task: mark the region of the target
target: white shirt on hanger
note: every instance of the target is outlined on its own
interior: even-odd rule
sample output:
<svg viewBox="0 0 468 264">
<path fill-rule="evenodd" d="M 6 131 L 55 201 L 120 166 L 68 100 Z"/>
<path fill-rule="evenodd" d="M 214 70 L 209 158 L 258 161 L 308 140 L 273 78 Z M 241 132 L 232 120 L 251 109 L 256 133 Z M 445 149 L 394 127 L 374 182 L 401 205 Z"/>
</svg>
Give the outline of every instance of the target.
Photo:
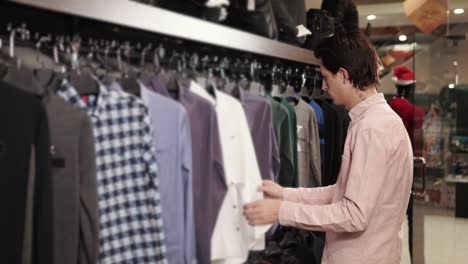
<svg viewBox="0 0 468 264">
<path fill-rule="evenodd" d="M 207 92 L 205 88 L 200 85 L 199 83 L 192 80 L 190 83 L 190 87 L 189 90 L 195 94 L 207 100 L 214 105 L 216 105 L 216 102 L 214 98 Z"/>
<path fill-rule="evenodd" d="M 211 255 L 212 263 L 221 264 L 244 264 L 248 257 L 249 250 L 263 250 L 265 246 L 265 234 L 271 225 L 251 227 L 243 215 L 243 205 L 263 198 L 263 194 L 257 191 L 257 187 L 261 185 L 261 177 L 245 113 L 240 103 L 234 98 L 222 92 L 215 90 L 216 100 L 205 90 L 196 88 L 192 92 L 203 97 L 209 95 L 216 108 L 225 169 L 226 181 L 228 185 L 228 190 L 220 211 L 211 240 Z"/>
</svg>

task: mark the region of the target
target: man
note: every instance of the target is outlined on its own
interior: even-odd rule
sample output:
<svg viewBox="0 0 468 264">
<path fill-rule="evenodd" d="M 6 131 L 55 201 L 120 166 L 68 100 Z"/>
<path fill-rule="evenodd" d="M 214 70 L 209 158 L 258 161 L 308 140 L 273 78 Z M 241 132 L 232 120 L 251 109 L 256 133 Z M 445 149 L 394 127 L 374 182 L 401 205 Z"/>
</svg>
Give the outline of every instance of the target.
<svg viewBox="0 0 468 264">
<path fill-rule="evenodd" d="M 322 42 L 315 51 L 316 57 L 320 58 L 322 63 L 320 69 L 324 78 L 323 89 L 329 93 L 335 104 L 344 106 L 348 109 L 351 120 L 345 145 L 342 163 L 337 183 L 331 186 L 319 188 L 284 188 L 270 181 L 265 181 L 259 189 L 268 198 L 244 205 L 244 213 L 251 225 L 257 225 L 271 223 L 278 221 L 283 225 L 310 230 L 326 232 L 326 245 L 321 263 L 332 264 L 376 264 L 392 264 L 400 262 L 402 241 L 399 235 L 409 199 L 413 174 L 413 158 L 410 140 L 400 117 L 389 107 L 382 94 L 377 93 L 376 89 L 379 85 L 378 72 L 378 55 L 367 37 L 358 32 L 347 33 L 343 31 Z"/>
</svg>

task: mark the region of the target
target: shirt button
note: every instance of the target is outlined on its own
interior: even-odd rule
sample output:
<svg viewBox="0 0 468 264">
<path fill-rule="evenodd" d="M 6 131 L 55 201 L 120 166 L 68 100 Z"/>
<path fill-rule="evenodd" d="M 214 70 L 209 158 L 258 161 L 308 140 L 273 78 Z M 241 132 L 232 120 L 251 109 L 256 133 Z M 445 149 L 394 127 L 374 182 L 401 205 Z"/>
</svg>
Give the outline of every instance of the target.
<svg viewBox="0 0 468 264">
<path fill-rule="evenodd" d="M 50 153 L 52 156 L 56 154 L 56 150 L 54 145 L 51 145 L 50 148 Z"/>
<path fill-rule="evenodd" d="M 235 205 L 232 207 L 235 209 L 237 209 L 237 206 Z"/>
<path fill-rule="evenodd" d="M 240 229 L 238 226 L 236 229 L 239 233 Z"/>
</svg>

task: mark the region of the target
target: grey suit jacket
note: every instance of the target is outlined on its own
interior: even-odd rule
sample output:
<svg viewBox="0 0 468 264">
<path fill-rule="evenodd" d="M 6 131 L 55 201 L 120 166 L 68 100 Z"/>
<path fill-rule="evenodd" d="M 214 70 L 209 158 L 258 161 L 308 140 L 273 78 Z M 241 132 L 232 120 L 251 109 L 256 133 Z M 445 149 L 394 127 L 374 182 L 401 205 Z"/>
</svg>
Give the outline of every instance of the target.
<svg viewBox="0 0 468 264">
<path fill-rule="evenodd" d="M 74 107 L 55 95 L 50 95 L 43 99 L 48 114 L 51 137 L 51 146 L 52 156 L 55 161 L 52 167 L 53 175 L 54 205 L 55 241 L 56 248 L 55 263 L 97 263 L 99 241 L 98 234 L 98 222 L 97 187 L 94 140 L 91 121 L 85 112 Z M 65 166 L 60 165 L 62 159 Z"/>
</svg>

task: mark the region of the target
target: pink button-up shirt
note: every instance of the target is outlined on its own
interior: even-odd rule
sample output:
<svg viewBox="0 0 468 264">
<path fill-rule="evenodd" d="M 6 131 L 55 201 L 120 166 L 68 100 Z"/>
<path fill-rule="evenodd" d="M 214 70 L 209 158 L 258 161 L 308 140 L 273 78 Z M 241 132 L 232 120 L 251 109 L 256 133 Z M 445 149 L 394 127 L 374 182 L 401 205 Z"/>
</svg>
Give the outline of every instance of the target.
<svg viewBox="0 0 468 264">
<path fill-rule="evenodd" d="M 285 189 L 283 202 L 280 209 L 279 218 L 281 224 L 306 229 L 326 232 L 326 244 L 322 262 L 328 264 L 395 264 L 400 263 L 402 239 L 399 235 L 410 195 L 413 175 L 413 161 L 411 143 L 403 123 L 398 115 L 389 106 L 381 93 L 368 98 L 349 111 L 351 119 L 340 171 L 336 185 L 320 188 Z"/>
</svg>

